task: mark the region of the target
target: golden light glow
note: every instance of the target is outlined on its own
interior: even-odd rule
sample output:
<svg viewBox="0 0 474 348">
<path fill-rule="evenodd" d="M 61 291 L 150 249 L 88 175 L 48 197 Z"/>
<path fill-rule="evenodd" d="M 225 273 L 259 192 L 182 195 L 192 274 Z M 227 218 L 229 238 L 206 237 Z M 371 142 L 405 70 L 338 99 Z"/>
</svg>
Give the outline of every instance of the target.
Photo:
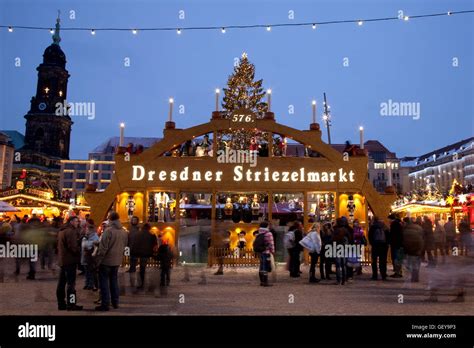
<svg viewBox="0 0 474 348">
<path fill-rule="evenodd" d="M 392 212 L 399 212 L 420 213 L 448 213 L 452 210 L 448 207 L 444 207 L 429 205 L 419 204 L 415 203 L 411 203 L 406 205 L 398 207 L 392 209 Z"/>
<path fill-rule="evenodd" d="M 54 206 L 58 206 L 68 208 L 70 207 L 70 205 L 65 203 L 40 198 L 33 196 L 21 194 L 17 194 L 12 196 L 0 197 L 0 201 L 9 200 L 20 198 L 24 198 L 24 199 L 36 201 L 49 204 Z M 76 206 L 76 208 L 85 209 L 90 209 L 90 207 L 88 206 Z"/>
</svg>

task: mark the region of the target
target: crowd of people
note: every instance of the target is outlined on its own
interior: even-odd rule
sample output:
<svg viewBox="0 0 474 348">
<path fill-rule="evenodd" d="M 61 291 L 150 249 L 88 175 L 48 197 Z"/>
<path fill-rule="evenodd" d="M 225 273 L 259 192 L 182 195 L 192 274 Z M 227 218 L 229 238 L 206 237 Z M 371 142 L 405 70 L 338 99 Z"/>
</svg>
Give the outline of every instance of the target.
<svg viewBox="0 0 474 348">
<path fill-rule="evenodd" d="M 362 275 L 362 263 L 364 255 L 363 247 L 369 246 L 372 272 L 371 280 L 385 280 L 389 278 L 403 278 L 404 271 L 409 274 L 407 281 L 415 283 L 419 281 L 420 266 L 424 262 L 429 269 L 445 263 L 448 256 L 468 256 L 472 246 L 472 237 L 470 225 L 465 217 L 457 226 L 458 234 L 452 216 L 446 221 L 436 219 L 433 223 L 428 216 L 414 218 L 406 217 L 402 220 L 395 214 L 388 216 L 389 224 L 374 216 L 368 228 L 367 238 L 357 218 L 351 225 L 345 216 L 336 219 L 334 223 L 314 223 L 305 235 L 301 222 L 295 221 L 284 237 L 284 245 L 288 253 L 287 267 L 290 277 L 297 278 L 302 274 L 300 267 L 303 249 L 307 249 L 310 259 L 309 282 L 317 283 L 323 280 L 332 280 L 331 275 L 335 273 L 337 285 L 342 285 L 353 281 L 355 275 Z M 260 254 L 260 270 L 262 286 L 269 286 L 267 274 L 270 268 L 269 263 L 270 256 L 275 252 L 274 233 L 267 222 L 262 222 L 258 235 L 266 236 L 254 241 L 254 250 Z M 387 266 L 389 251 L 391 258 L 393 274 L 388 275 Z M 463 292 L 461 288 L 456 300 L 463 301 Z M 316 267 L 319 259 L 320 279 L 316 275 Z M 342 246 L 342 252 L 338 252 L 338 246 Z"/>
<path fill-rule="evenodd" d="M 291 278 L 301 278 L 302 251 L 306 249 L 310 257 L 309 282 L 316 283 L 331 279 L 335 275 L 336 284 L 341 285 L 353 282 L 355 276 L 362 274 L 363 248 L 369 246 L 373 280 L 404 277 L 408 282 L 419 283 L 421 263 L 425 263 L 428 268 L 435 268 L 446 263 L 450 256 L 468 256 L 472 246 L 471 228 L 465 217 L 456 227 L 451 216 L 446 222 L 439 219 L 433 221 L 427 216 L 414 218 L 406 217 L 402 220 L 397 215 L 389 215 L 389 225 L 377 217 L 373 217 L 365 234 L 357 218 L 351 223 L 344 215 L 333 222 L 315 222 L 305 234 L 302 223 L 295 221 L 284 236 L 284 245 L 288 253 L 287 269 Z M 167 239 L 152 233 L 150 223 L 140 225 L 138 217 L 132 217 L 128 231 L 122 226 L 117 212 L 110 212 L 106 221 L 97 226 L 88 216 L 83 220 L 76 216 L 71 216 L 64 222 L 56 217 L 50 222 L 42 217 L 34 216 L 4 220 L 0 226 L 0 244 L 38 244 L 40 267 L 54 270 L 54 259 L 56 254 L 59 276 L 56 293 L 59 310 L 82 310 L 82 306 L 77 305 L 76 292 L 76 274 L 84 275 L 84 290 L 99 291 L 99 298 L 96 302 L 96 311 L 108 311 L 110 306 L 117 309 L 119 305 L 118 271 L 124 260 L 124 255 L 129 257 L 129 273 L 134 274 L 139 265 L 139 283 L 136 290 L 144 289 L 146 268 L 151 257 L 158 261 L 161 270 L 159 283 L 162 288 L 170 285 L 170 272 L 175 255 Z M 268 274 L 275 271 L 275 244 L 277 234 L 268 221 L 263 221 L 254 235 L 253 249 L 260 260 L 259 273 L 260 285 L 266 287 L 273 286 Z M 22 264 L 28 262 L 29 269 L 27 279 L 35 281 L 37 261 L 18 256 L 15 261 L 15 276 L 20 274 Z M 223 248 L 230 248 L 230 231 L 225 231 L 221 243 Z M 244 235 L 239 235 L 238 249 L 245 253 L 246 243 Z M 388 277 L 387 266 L 389 251 L 391 257 L 393 273 Z M 216 275 L 223 275 L 223 256 L 218 269 Z M 462 288 L 455 300 L 464 301 Z M 316 273 L 319 260 L 319 279 Z"/>
<path fill-rule="evenodd" d="M 152 256 L 157 260 L 160 267 L 160 286 L 165 287 L 170 286 L 170 271 L 173 263 L 174 253 L 166 238 L 152 234 L 150 223 L 139 226 L 138 217 L 132 217 L 129 232 L 120 223 L 119 215 L 115 212 L 111 212 L 106 220 L 98 228 L 92 219 L 87 216 L 83 220 L 78 216 L 70 216 L 65 222 L 59 218 L 55 218 L 50 222 L 43 217 L 31 216 L 16 217 L 12 219 L 5 219 L 0 225 L 0 244 L 38 245 L 39 259 L 42 269 L 54 270 L 54 258 L 59 268 L 59 274 L 56 295 L 59 310 L 77 311 L 84 308 L 77 304 L 76 289 L 76 283 L 77 275 L 84 275 L 84 290 L 99 291 L 99 298 L 95 302 L 97 311 L 109 311 L 110 305 L 114 308 L 119 308 L 119 293 L 118 272 L 119 268 L 124 262 L 124 256 L 129 256 L 130 267 L 128 272 L 135 273 L 138 262 L 140 267 L 138 290 L 144 289 L 146 267 L 149 260 Z M 15 260 L 15 276 L 20 274 L 22 264 L 28 262 L 29 266 L 27 280 L 35 280 L 38 260 L 18 256 Z"/>
</svg>

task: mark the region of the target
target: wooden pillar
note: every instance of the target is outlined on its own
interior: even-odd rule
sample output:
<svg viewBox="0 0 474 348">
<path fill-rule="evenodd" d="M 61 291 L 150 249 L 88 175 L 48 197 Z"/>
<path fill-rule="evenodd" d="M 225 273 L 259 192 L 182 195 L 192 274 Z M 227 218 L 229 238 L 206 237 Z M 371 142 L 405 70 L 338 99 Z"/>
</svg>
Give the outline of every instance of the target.
<svg viewBox="0 0 474 348">
<path fill-rule="evenodd" d="M 143 201 L 143 206 L 142 219 L 143 217 L 142 223 L 146 223 L 148 220 L 147 212 L 148 210 L 149 199 L 148 195 L 149 195 L 147 190 L 146 190 L 142 193 L 144 194 Z"/>
<path fill-rule="evenodd" d="M 268 134 L 269 137 L 268 142 L 269 153 L 268 157 L 273 157 L 273 134 L 274 133 L 270 132 Z"/>
<path fill-rule="evenodd" d="M 219 132 L 215 131 L 213 133 L 213 157 L 217 157 L 218 145 L 218 133 Z"/>
<path fill-rule="evenodd" d="M 216 212 L 217 196 L 217 192 L 216 190 L 212 190 L 211 209 L 211 236 L 210 234 L 211 242 L 211 250 L 215 245 L 217 241 L 216 234 Z M 208 265 L 210 268 L 213 264 L 213 256 L 212 252 L 208 249 Z"/>
<path fill-rule="evenodd" d="M 268 191 L 268 199 L 267 212 L 268 220 L 270 223 L 272 219 L 273 201 L 273 191 Z"/>
<path fill-rule="evenodd" d="M 368 204 L 367 200 L 365 196 L 363 196 L 364 198 L 364 206 L 365 220 L 365 224 L 364 228 L 366 233 L 366 237 L 368 237 L 368 229 L 369 225 L 368 214 Z"/>
<path fill-rule="evenodd" d="M 175 214 L 175 219 L 174 223 L 175 227 L 175 242 L 176 246 L 175 246 L 178 253 L 178 258 L 179 256 L 179 237 L 180 229 L 179 210 L 179 202 L 181 191 L 178 189 L 176 193 L 176 197 Z"/>
</svg>

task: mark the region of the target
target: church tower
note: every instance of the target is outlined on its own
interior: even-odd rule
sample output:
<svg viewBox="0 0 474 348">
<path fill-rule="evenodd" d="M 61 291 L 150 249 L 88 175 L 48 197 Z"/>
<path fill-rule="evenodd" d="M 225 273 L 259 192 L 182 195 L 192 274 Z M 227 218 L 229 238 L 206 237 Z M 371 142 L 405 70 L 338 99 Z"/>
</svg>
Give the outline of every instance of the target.
<svg viewBox="0 0 474 348">
<path fill-rule="evenodd" d="M 68 80 L 70 75 L 66 69 L 66 57 L 59 44 L 61 40 L 60 35 L 60 19 L 58 14 L 55 31 L 52 37 L 53 43 L 44 50 L 43 61 L 37 68 L 38 76 L 36 95 L 31 98 L 30 111 L 25 115 L 26 127 L 24 139 L 24 146 L 18 150 L 20 157 L 14 161 L 12 181 L 17 183 L 21 180 L 21 187 L 46 188 L 54 192 L 59 189 L 61 160 L 69 158 L 71 128 L 73 123 L 65 107 L 67 95 Z"/>
<path fill-rule="evenodd" d="M 22 149 L 22 161 L 46 167 L 56 167 L 61 159 L 69 159 L 70 138 L 72 122 L 64 106 L 67 95 L 67 89 L 69 74 L 66 68 L 66 57 L 59 44 L 61 40 L 60 35 L 60 20 L 58 15 L 52 44 L 44 51 L 42 63 L 37 67 L 38 75 L 36 94 L 31 100 L 30 110 L 25 116 L 26 122 L 25 145 Z"/>
</svg>

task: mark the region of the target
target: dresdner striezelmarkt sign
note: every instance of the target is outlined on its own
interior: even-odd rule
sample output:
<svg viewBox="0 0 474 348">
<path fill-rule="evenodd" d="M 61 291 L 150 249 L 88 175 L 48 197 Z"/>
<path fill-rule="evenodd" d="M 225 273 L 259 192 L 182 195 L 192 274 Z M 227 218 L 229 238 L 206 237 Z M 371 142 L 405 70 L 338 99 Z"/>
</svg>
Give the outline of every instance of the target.
<svg viewBox="0 0 474 348">
<path fill-rule="evenodd" d="M 292 183 L 301 182 L 316 183 L 323 182 L 332 183 L 337 182 L 341 183 L 350 182 L 355 182 L 354 171 L 340 168 L 336 171 L 307 171 L 304 167 L 297 170 L 285 171 L 272 170 L 266 167 L 262 170 L 256 170 L 252 168 L 246 169 L 241 165 L 234 166 L 231 174 L 223 170 L 208 170 L 204 171 L 198 170 L 190 171 L 189 166 L 184 167 L 182 170 L 162 170 L 158 171 L 154 170 L 148 170 L 142 165 L 132 165 L 132 181 L 167 182 L 189 182 L 187 181 L 199 182 L 203 181 L 210 182 L 222 182 L 224 178 L 231 176 L 234 182 L 285 182 Z"/>
</svg>

